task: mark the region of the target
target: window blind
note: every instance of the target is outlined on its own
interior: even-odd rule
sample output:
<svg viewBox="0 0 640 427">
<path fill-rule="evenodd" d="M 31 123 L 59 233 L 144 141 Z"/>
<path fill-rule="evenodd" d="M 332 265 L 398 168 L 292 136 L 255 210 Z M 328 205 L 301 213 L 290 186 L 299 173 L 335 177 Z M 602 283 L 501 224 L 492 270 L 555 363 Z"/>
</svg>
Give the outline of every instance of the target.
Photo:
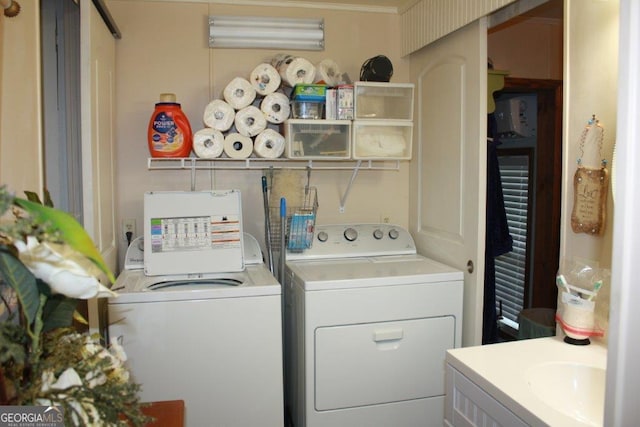
<svg viewBox="0 0 640 427">
<path fill-rule="evenodd" d="M 499 165 L 508 224 L 510 233 L 513 239 L 513 251 L 496 258 L 495 262 L 496 276 L 496 302 L 498 310 L 502 309 L 502 316 L 517 324 L 518 315 L 523 308 L 526 282 L 527 238 L 528 230 L 529 174 L 529 157 L 525 155 L 516 155 L 512 156 L 499 156 Z"/>
</svg>

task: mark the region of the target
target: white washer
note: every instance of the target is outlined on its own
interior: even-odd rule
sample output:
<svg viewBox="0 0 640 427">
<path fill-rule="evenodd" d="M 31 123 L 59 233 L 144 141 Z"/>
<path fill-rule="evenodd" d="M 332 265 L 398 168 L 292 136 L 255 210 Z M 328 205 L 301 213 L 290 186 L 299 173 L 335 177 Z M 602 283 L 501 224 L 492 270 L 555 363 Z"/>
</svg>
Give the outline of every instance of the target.
<svg viewBox="0 0 640 427">
<path fill-rule="evenodd" d="M 245 258 L 246 271 L 208 275 L 206 282 L 198 279 L 174 281 L 171 276 L 146 277 L 141 269 L 124 270 L 113 287 L 120 296 L 108 300 L 110 340 L 117 339 L 122 343 L 128 358 L 126 363 L 135 382 L 142 384 L 141 398 L 142 402 L 181 399 L 185 401 L 185 420 L 187 426 L 283 426 L 282 346 L 281 323 L 281 287 L 256 254 Z M 245 255 L 249 252 L 246 248 L 254 245 L 253 254 L 261 253 L 257 242 L 245 235 Z"/>
<path fill-rule="evenodd" d="M 349 225 L 317 225 L 313 247 L 301 253 L 288 253 L 285 277 L 285 404 L 295 427 L 384 426 L 441 426 L 444 418 L 445 374 L 445 350 L 461 346 L 463 286 L 463 272 L 418 255 L 412 237 L 404 228 L 387 224 L 353 224 Z"/>
<path fill-rule="evenodd" d="M 189 273 L 191 267 L 182 274 L 148 275 L 149 265 L 147 252 L 151 247 L 146 240 L 138 239 L 130 244 L 124 269 L 112 288 L 119 294 L 108 301 L 109 339 L 121 341 L 128 358 L 126 363 L 134 381 L 142 385 L 140 396 L 142 402 L 180 399 L 185 401 L 185 420 L 187 426 L 280 426 L 284 425 L 283 408 L 282 333 L 281 286 L 264 264 L 257 240 L 244 232 L 238 237 L 238 225 L 233 225 L 228 242 L 213 239 L 212 245 L 206 245 L 198 234 L 195 244 L 192 224 L 211 226 L 212 235 L 221 231 L 216 222 L 217 216 L 224 217 L 224 221 L 237 221 L 233 215 L 218 215 L 207 201 L 208 194 L 177 194 L 175 198 L 162 193 L 160 206 L 145 203 L 145 217 L 149 217 L 152 224 L 159 218 L 167 218 L 165 223 L 177 223 L 191 233 L 175 239 L 175 232 L 165 239 L 177 241 L 156 251 L 160 255 L 167 253 L 195 258 L 184 261 L 210 273 Z M 167 216 L 147 212 L 148 205 L 163 211 L 166 206 L 164 200 L 171 201 Z M 229 200 L 228 194 L 216 192 L 215 196 Z M 236 206 L 227 204 L 224 208 L 234 213 Z M 161 258 L 153 268 L 164 269 Z M 145 228 L 145 236 L 156 231 Z M 228 272 L 224 272 L 225 265 L 234 267 Z M 166 266 L 171 271 L 176 270 L 174 266 Z M 216 208 L 222 204 L 215 199 Z"/>
</svg>

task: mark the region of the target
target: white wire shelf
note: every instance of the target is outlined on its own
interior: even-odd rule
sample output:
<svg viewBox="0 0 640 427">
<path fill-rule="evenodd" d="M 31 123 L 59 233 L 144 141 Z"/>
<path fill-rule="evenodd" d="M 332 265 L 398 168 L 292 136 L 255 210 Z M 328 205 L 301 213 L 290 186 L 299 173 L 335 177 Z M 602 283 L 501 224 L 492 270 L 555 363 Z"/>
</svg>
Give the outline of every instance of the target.
<svg viewBox="0 0 640 427">
<path fill-rule="evenodd" d="M 191 175 L 191 190 L 194 191 L 196 186 L 196 170 L 271 170 L 280 169 L 321 170 L 347 170 L 352 171 L 350 179 L 344 192 L 341 197 L 339 209 L 341 213 L 345 211 L 346 201 L 359 171 L 399 171 L 401 160 L 352 160 L 321 160 L 309 159 L 305 160 L 252 158 L 240 159 L 221 158 L 211 159 L 193 158 L 148 158 L 148 170 L 189 170 Z"/>
<path fill-rule="evenodd" d="M 179 169 L 194 170 L 254 170 L 277 169 L 295 169 L 334 170 L 377 170 L 398 171 L 400 167 L 400 160 L 363 160 L 348 160 L 302 159 L 298 160 L 281 158 L 277 159 L 251 158 L 241 159 L 221 158 L 211 159 L 193 158 L 148 158 L 148 170 L 175 170 Z"/>
</svg>

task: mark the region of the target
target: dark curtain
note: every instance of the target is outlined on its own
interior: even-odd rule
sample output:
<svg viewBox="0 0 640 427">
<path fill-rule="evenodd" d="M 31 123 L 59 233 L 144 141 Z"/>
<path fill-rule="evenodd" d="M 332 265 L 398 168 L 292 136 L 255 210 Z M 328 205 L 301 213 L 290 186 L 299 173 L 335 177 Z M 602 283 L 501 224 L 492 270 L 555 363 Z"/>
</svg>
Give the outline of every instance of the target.
<svg viewBox="0 0 640 427">
<path fill-rule="evenodd" d="M 486 214 L 485 261 L 485 273 L 483 319 L 483 331 L 482 344 L 489 344 L 497 342 L 498 338 L 495 277 L 495 258 L 512 250 L 512 238 L 509 232 L 504 202 L 497 152 L 497 148 L 500 144 L 497 133 L 497 125 L 494 114 L 488 115 L 487 177 Z"/>
</svg>

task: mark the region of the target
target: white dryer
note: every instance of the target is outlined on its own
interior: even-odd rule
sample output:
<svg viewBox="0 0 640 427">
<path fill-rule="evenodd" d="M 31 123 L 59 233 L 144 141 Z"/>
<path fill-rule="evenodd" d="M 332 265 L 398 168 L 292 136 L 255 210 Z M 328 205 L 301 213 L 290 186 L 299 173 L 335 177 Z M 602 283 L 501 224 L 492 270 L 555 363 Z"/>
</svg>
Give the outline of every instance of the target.
<svg viewBox="0 0 640 427">
<path fill-rule="evenodd" d="M 126 268 L 118 278 L 113 288 L 119 295 L 108 302 L 110 340 L 120 340 L 128 357 L 127 364 L 134 381 L 142 385 L 141 398 L 142 402 L 179 399 L 185 400 L 185 420 L 187 426 L 283 426 L 282 342 L 281 317 L 281 287 L 264 263 L 258 242 L 250 235 L 241 232 L 241 269 L 235 268 L 239 260 L 229 260 L 228 248 L 238 249 L 235 243 L 221 245 L 224 254 L 217 262 L 214 249 L 205 251 L 205 261 L 189 260 L 197 268 L 216 272 L 148 275 L 143 267 L 150 245 L 141 239 L 133 241 L 127 254 Z M 203 211 L 187 215 L 171 215 L 171 223 L 184 223 L 178 217 L 192 224 L 206 217 Z M 179 246 L 194 259 L 203 254 L 188 243 L 182 242 Z M 174 204 L 187 209 L 199 206 L 170 197 Z M 233 266 L 234 271 L 224 272 L 219 260 Z M 151 219 L 156 220 L 163 215 L 152 214 Z M 159 262 L 154 268 L 164 268 Z M 182 250 L 173 248 L 168 253 Z M 176 265 L 167 267 L 175 271 Z"/>
<path fill-rule="evenodd" d="M 461 346 L 463 283 L 462 272 L 417 254 L 413 239 L 404 228 L 387 224 L 352 224 L 348 225 L 317 225 L 313 246 L 301 253 L 287 253 L 285 279 L 285 404 L 295 427 L 339 426 L 441 426 L 444 418 L 445 374 L 445 350 Z"/>
</svg>

